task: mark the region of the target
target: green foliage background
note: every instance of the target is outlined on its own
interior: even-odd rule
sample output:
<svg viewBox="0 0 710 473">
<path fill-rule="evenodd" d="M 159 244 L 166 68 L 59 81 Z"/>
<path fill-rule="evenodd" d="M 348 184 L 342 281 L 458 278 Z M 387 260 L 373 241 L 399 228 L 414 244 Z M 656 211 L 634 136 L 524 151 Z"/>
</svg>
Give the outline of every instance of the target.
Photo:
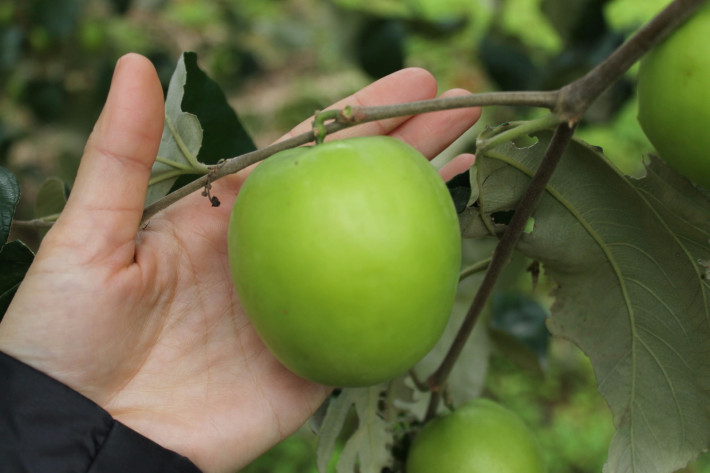
<svg viewBox="0 0 710 473">
<path fill-rule="evenodd" d="M 474 91 L 558 87 L 584 73 L 641 23 L 667 4 L 668 0 L 390 0 L 224 0 L 208 2 L 191 0 L 7 0 L 0 2 L 0 163 L 18 176 L 23 194 L 16 217 L 31 218 L 40 186 L 49 176 L 58 176 L 70 187 L 85 141 L 104 101 L 116 59 L 127 51 L 141 52 L 153 61 L 166 88 L 181 51 L 197 51 L 201 67 L 220 84 L 258 146 L 264 146 L 319 109 L 365 85 L 378 76 L 403 66 L 427 67 L 438 79 L 442 90 L 458 86 Z M 609 412 L 596 390 L 593 373 L 586 358 L 571 343 L 553 340 L 538 361 L 524 363 L 500 349 L 493 355 L 484 392 L 521 414 L 537 433 L 552 472 L 601 472 L 613 429 Z M 579 130 L 580 137 L 599 147 L 626 172 L 635 173 L 644 154 L 652 150 L 636 122 L 632 71 L 628 80 L 601 98 Z M 245 472 L 315 472 L 314 439 L 307 426 L 248 467 Z M 513 109 L 486 110 L 480 126 L 533 116 L 534 112 Z M 710 473 L 710 458 L 706 456 L 687 468 L 685 473 Z M 472 135 L 454 145 L 455 152 L 473 148 Z M 38 244 L 35 235 L 22 234 L 23 241 Z M 443 162 L 453 151 L 438 159 Z"/>
</svg>

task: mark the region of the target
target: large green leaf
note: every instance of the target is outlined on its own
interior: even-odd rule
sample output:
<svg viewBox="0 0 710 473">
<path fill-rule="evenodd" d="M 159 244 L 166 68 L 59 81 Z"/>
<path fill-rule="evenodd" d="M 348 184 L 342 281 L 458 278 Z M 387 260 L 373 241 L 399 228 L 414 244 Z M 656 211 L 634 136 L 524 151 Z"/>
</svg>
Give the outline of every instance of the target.
<svg viewBox="0 0 710 473">
<path fill-rule="evenodd" d="M 237 156 L 256 149 L 255 145 L 233 109 L 229 105 L 225 96 L 218 84 L 208 77 L 198 66 L 196 53 L 186 52 L 181 55 L 170 82 L 166 99 L 164 129 L 158 154 L 159 159 L 154 163 L 146 204 L 154 202 L 173 189 L 181 187 L 207 171 L 205 165 L 216 164 L 221 160 Z"/>
<path fill-rule="evenodd" d="M 187 52 L 183 56 L 187 79 L 181 106 L 183 111 L 194 114 L 198 119 L 203 129 L 203 140 L 198 156 L 199 161 L 205 164 L 216 164 L 221 160 L 237 156 L 255 150 L 256 146 L 241 122 L 237 114 L 229 104 L 224 93 L 218 85 L 199 68 L 196 54 Z"/>
<path fill-rule="evenodd" d="M 594 148 L 574 140 L 560 163 L 534 216 L 534 229 L 523 235 L 517 249 L 544 264 L 544 269 L 558 284 L 549 327 L 553 334 L 572 340 L 583 349 L 592 361 L 600 390 L 612 410 L 616 431 L 611 444 L 605 473 L 669 473 L 682 467 L 710 445 L 710 358 L 707 347 L 710 340 L 709 289 L 705 277 L 710 254 L 710 203 L 698 192 L 658 163 L 652 164 L 645 179 L 635 180 L 624 177 Z M 478 158 L 476 184 L 479 192 L 477 217 L 467 217 L 468 229 L 497 231 L 501 223 L 491 222 L 491 216 L 514 209 L 546 149 L 552 133 L 539 133 L 539 143 L 523 150 L 507 143 Z"/>
<path fill-rule="evenodd" d="M 19 184 L 12 172 L 5 168 L 0 167 L 0 247 L 6 242 L 9 235 L 10 229 L 16 206 L 19 200 L 20 194 Z"/>
<path fill-rule="evenodd" d="M 202 144 L 203 132 L 198 119 L 195 115 L 182 110 L 182 102 L 187 76 L 185 61 L 185 54 L 180 59 L 171 79 L 166 98 L 165 109 L 165 122 L 157 159 L 152 168 L 151 181 L 146 198 L 146 205 L 151 204 L 168 193 L 179 176 L 192 172 L 198 172 L 196 166 L 198 153 Z"/>
<path fill-rule="evenodd" d="M 0 252 L 0 284 L 0 321 L 21 282 L 34 258 L 33 252 L 21 242 L 16 240 L 3 246 Z"/>
</svg>

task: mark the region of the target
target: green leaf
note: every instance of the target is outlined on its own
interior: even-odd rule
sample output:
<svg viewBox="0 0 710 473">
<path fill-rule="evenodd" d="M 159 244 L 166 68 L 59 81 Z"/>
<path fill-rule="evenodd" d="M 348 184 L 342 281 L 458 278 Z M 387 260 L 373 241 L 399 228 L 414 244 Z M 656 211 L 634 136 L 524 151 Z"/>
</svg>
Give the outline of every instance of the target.
<svg viewBox="0 0 710 473">
<path fill-rule="evenodd" d="M 63 210 L 67 200 L 67 189 L 65 183 L 60 179 L 56 177 L 49 177 L 41 186 L 36 197 L 34 212 L 34 218 L 40 218 L 57 215 Z"/>
<path fill-rule="evenodd" d="M 318 432 L 318 437 L 316 453 L 317 453 L 317 467 L 319 473 L 326 473 L 329 462 L 335 450 L 337 440 L 342 430 L 348 415 L 354 403 L 354 395 L 358 392 L 350 389 L 345 389 L 336 397 L 329 400 L 325 416 Z"/>
<path fill-rule="evenodd" d="M 0 246 L 4 245 L 9 235 L 11 224 L 20 195 L 19 185 L 13 173 L 4 167 L 0 167 Z"/>
<path fill-rule="evenodd" d="M 196 115 L 183 111 L 181 107 L 187 76 L 187 72 L 185 64 L 185 54 L 180 59 L 171 79 L 166 98 L 165 109 L 165 123 L 157 159 L 152 168 L 151 179 L 146 198 L 146 205 L 153 203 L 168 193 L 179 175 L 198 172 L 199 166 L 197 156 L 201 146 L 204 132 Z"/>
<path fill-rule="evenodd" d="M 521 343 L 543 363 L 547 358 L 549 335 L 545 325 L 548 315 L 547 310 L 537 301 L 531 297 L 517 292 L 508 291 L 494 294 L 491 299 L 492 305 L 492 311 L 491 324 L 492 328 L 506 334 Z"/>
<path fill-rule="evenodd" d="M 184 52 L 171 79 L 166 100 L 166 121 L 157 160 L 153 168 L 146 204 L 154 202 L 172 190 L 183 186 L 208 171 L 207 165 L 217 164 L 221 159 L 228 159 L 255 150 L 256 146 L 227 100 L 219 85 L 207 76 L 197 65 L 197 55 L 192 52 Z"/>
<path fill-rule="evenodd" d="M 0 252 L 0 279 L 0 321 L 7 309 L 16 291 L 23 279 L 34 257 L 33 253 L 21 242 L 16 240 L 3 246 Z"/>
<path fill-rule="evenodd" d="M 217 164 L 220 160 L 234 157 L 255 150 L 256 146 L 241 122 L 236 113 L 229 104 L 225 95 L 217 83 L 208 77 L 197 65 L 197 57 L 195 53 L 188 52 L 183 55 L 185 67 L 187 72 L 187 80 L 182 101 L 182 110 L 196 115 L 203 129 L 203 140 L 198 156 L 200 162 L 206 164 Z"/>
<path fill-rule="evenodd" d="M 343 449 L 340 453 L 337 465 L 337 473 L 350 473 L 357 470 L 363 473 L 380 473 L 383 468 L 391 463 L 390 449 L 393 441 L 393 434 L 385 421 L 379 415 L 380 394 L 384 388 L 384 384 L 365 388 L 344 388 L 337 397 L 330 402 L 319 434 L 317 450 L 317 465 L 319 473 L 325 473 L 330 459 L 336 447 L 336 442 L 342 430 L 348 415 L 354 406 L 358 421 L 358 426 L 347 440 Z"/>
<path fill-rule="evenodd" d="M 371 2 L 360 0 L 334 0 L 334 3 L 339 7 L 367 13 L 378 16 L 396 18 L 406 18 L 412 16 L 412 9 L 408 2 L 403 2 L 400 0 L 381 0 L 377 2 Z"/>
<path fill-rule="evenodd" d="M 340 455 L 337 465 L 337 473 L 349 473 L 356 471 L 362 473 L 380 473 L 384 467 L 388 466 L 392 459 L 390 452 L 393 436 L 386 423 L 378 414 L 381 386 L 373 386 L 375 387 L 350 389 L 354 406 L 358 416 L 358 426 L 354 433 L 347 441 Z"/>
<path fill-rule="evenodd" d="M 657 162 L 652 164 L 645 179 L 635 180 L 624 177 L 596 149 L 574 140 L 555 172 L 534 215 L 534 231 L 522 236 L 517 249 L 543 264 L 545 272 L 559 284 L 548 326 L 553 334 L 574 341 L 591 359 L 601 392 L 610 406 L 616 426 L 605 473 L 669 473 L 682 467 L 710 445 L 710 359 L 706 350 L 710 334 L 709 290 L 702 261 L 710 261 L 710 203 L 689 185 Z M 551 138 L 550 132 L 539 133 L 539 143 L 523 150 L 507 143 L 477 158 L 480 218 L 485 221 L 497 212 L 513 210 L 538 165 Z"/>
</svg>

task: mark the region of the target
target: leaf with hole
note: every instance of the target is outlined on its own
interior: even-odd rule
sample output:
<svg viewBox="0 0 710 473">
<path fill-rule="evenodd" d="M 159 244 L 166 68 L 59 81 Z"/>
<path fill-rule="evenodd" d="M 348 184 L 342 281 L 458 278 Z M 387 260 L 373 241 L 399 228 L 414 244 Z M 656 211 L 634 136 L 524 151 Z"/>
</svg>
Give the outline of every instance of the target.
<svg viewBox="0 0 710 473">
<path fill-rule="evenodd" d="M 522 236 L 517 249 L 543 264 L 545 272 L 559 284 L 548 326 L 553 334 L 574 341 L 591 359 L 601 392 L 610 406 L 616 426 L 605 473 L 669 473 L 682 467 L 710 445 L 710 359 L 707 355 L 707 341 L 710 337 L 710 291 L 701 262 L 710 260 L 710 203 L 688 183 L 657 161 L 648 168 L 645 179 L 635 180 L 623 176 L 595 148 L 573 140 L 559 164 L 534 215 L 534 230 Z M 528 148 L 518 148 L 511 144 L 500 145 L 477 158 L 478 216 L 484 222 L 497 212 L 514 210 L 551 139 L 551 132 L 538 133 L 539 142 Z"/>
<path fill-rule="evenodd" d="M 392 458 L 390 451 L 393 436 L 385 421 L 378 414 L 379 396 L 382 386 L 375 386 L 366 388 L 354 388 L 353 402 L 358 418 L 358 427 L 347 441 L 340 455 L 337 465 L 337 473 L 349 473 L 355 471 L 363 473 L 379 473 L 390 464 Z M 356 464 L 359 468 L 356 471 Z"/>
</svg>

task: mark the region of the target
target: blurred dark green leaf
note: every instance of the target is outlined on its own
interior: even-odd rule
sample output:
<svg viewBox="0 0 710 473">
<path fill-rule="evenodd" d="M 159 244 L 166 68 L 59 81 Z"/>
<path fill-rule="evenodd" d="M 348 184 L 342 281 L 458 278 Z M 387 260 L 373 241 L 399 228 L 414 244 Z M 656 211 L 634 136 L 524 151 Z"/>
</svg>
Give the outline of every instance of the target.
<svg viewBox="0 0 710 473">
<path fill-rule="evenodd" d="M 490 329 L 490 340 L 497 353 L 517 368 L 527 373 L 540 377 L 544 375 L 543 369 L 544 363 L 535 353 L 519 340 L 504 331 L 494 329 Z"/>
<path fill-rule="evenodd" d="M 22 54 L 22 45 L 24 37 L 21 29 L 14 25 L 10 25 L 9 27 L 0 29 L 0 71 L 9 71 L 16 65 Z"/>
<path fill-rule="evenodd" d="M 529 48 L 519 39 L 497 28 L 492 28 L 482 39 L 479 45 L 478 55 L 489 77 L 503 90 L 527 90 L 533 87 L 539 73 L 537 66 L 532 61 Z"/>
<path fill-rule="evenodd" d="M 16 240 L 3 246 L 0 252 L 0 279 L 0 321 L 6 311 L 16 291 L 23 279 L 34 257 L 32 251 L 20 241 Z"/>
<path fill-rule="evenodd" d="M 0 244 L 5 244 L 9 235 L 11 224 L 20 195 L 19 185 L 14 175 L 6 168 L 0 167 Z"/>
<path fill-rule="evenodd" d="M 42 184 L 36 197 L 34 212 L 34 218 L 41 218 L 55 215 L 61 213 L 67 200 L 68 190 L 64 182 L 60 179 L 56 177 L 50 177 Z"/>
<path fill-rule="evenodd" d="M 464 211 L 469 202 L 471 194 L 470 175 L 468 169 L 467 171 L 456 176 L 447 182 L 447 187 L 454 203 L 458 214 Z"/>
<path fill-rule="evenodd" d="M 24 86 L 22 93 L 22 101 L 33 110 L 36 117 L 43 122 L 51 122 L 56 120 L 65 112 L 66 96 L 66 92 L 61 78 L 57 77 L 52 79 L 38 78 L 28 81 Z"/>
<path fill-rule="evenodd" d="M 365 72 L 374 78 L 380 78 L 403 68 L 405 60 L 405 45 L 407 34 L 401 19 L 371 18 L 366 21 L 361 29 L 357 39 L 356 51 L 359 64 Z"/>
<path fill-rule="evenodd" d="M 110 3 L 112 3 L 116 12 L 117 13 L 122 15 L 126 13 L 129 9 L 131 5 L 132 1 L 133 0 L 110 0 Z"/>
<path fill-rule="evenodd" d="M 537 357 L 540 362 L 544 363 L 548 353 L 549 335 L 545 325 L 546 320 L 549 314 L 537 301 L 518 292 L 505 292 L 492 295 L 492 311 L 491 324 L 492 328 L 509 336 L 528 349 L 530 353 Z"/>
<path fill-rule="evenodd" d="M 595 39 L 605 34 L 609 29 L 605 18 L 604 7 L 610 0 L 543 0 L 541 10 L 561 37 L 569 44 L 582 44 Z"/>
<path fill-rule="evenodd" d="M 40 25 L 45 29 L 48 36 L 62 38 L 71 35 L 76 29 L 83 6 L 84 1 L 78 0 L 34 0 L 23 2 L 22 8 L 26 8 L 35 23 Z"/>
</svg>

